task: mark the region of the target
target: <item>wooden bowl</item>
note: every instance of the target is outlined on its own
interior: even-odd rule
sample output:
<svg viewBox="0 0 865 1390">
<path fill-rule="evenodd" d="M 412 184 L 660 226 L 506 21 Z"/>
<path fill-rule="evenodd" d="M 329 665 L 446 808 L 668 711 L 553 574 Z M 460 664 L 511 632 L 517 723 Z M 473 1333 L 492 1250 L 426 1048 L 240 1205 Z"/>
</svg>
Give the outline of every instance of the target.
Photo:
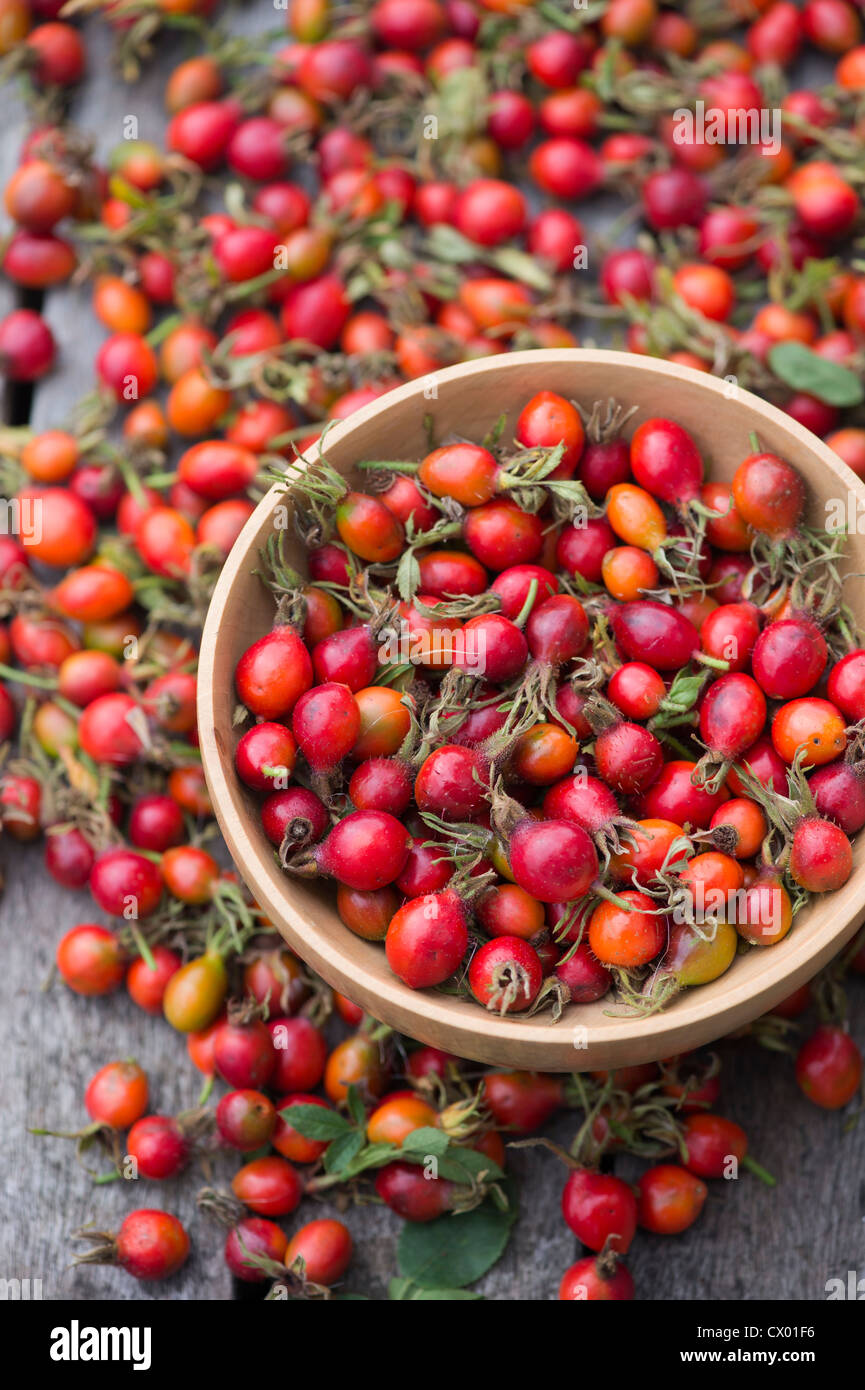
<svg viewBox="0 0 865 1390">
<path fill-rule="evenodd" d="M 290 879 L 276 863 L 273 848 L 260 829 L 257 798 L 242 785 L 234 771 L 234 667 L 244 648 L 272 627 L 274 602 L 254 573 L 284 495 L 276 486 L 267 494 L 245 526 L 221 573 L 205 624 L 199 670 L 199 727 L 204 768 L 218 821 L 237 866 L 252 894 L 293 950 L 332 985 L 379 1019 L 412 1037 L 464 1057 L 499 1066 L 558 1071 L 616 1067 L 658 1059 L 705 1044 L 747 1024 L 791 994 L 835 955 L 865 918 L 865 835 L 854 849 L 854 872 L 844 888 L 808 905 L 781 944 L 751 950 L 714 983 L 682 992 L 664 1012 L 645 1018 L 607 1015 L 609 1000 L 569 1008 L 555 1026 L 547 1017 L 492 1016 L 473 1002 L 432 991 L 412 991 L 390 972 L 382 946 L 361 940 L 341 924 L 334 907 L 333 886 Z M 537 391 L 548 388 L 587 405 L 608 395 L 640 408 L 629 429 L 652 414 L 670 416 L 692 432 L 716 478 L 728 479 L 750 450 L 749 433 L 794 464 L 808 481 L 812 524 L 824 524 L 826 501 L 852 497 L 860 510 L 865 504 L 865 487 L 832 451 L 788 416 L 749 393 L 704 373 L 633 354 L 577 349 L 512 353 L 450 368 L 400 387 L 333 428 L 327 436 L 327 458 L 345 476 L 361 458 L 420 458 L 426 451 L 425 417 L 432 415 L 438 440 L 453 432 L 479 439 L 504 411 L 510 436 L 520 407 Z M 854 533 L 849 538 L 847 569 L 865 572 L 865 536 Z M 845 595 L 856 612 L 865 612 L 865 579 L 850 578 Z M 303 568 L 302 548 L 296 543 L 293 562 Z"/>
</svg>

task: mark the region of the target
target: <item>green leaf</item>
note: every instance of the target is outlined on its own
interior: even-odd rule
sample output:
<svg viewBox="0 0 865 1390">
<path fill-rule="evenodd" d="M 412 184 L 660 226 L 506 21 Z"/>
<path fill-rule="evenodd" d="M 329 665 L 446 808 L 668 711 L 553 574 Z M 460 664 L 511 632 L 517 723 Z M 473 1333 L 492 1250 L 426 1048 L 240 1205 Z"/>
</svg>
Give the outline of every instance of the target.
<svg viewBox="0 0 865 1390">
<path fill-rule="evenodd" d="M 153 204 L 144 194 L 120 175 L 113 174 L 110 183 L 112 196 L 119 199 L 128 206 L 141 210 L 149 207 Z"/>
<path fill-rule="evenodd" d="M 323 1106 L 295 1104 L 280 1112 L 280 1116 L 304 1137 L 322 1141 L 334 1140 L 354 1132 L 354 1128 L 350 1121 L 337 1112 Z"/>
<path fill-rule="evenodd" d="M 451 1143 L 445 1155 L 438 1160 L 438 1172 L 440 1177 L 462 1183 L 471 1183 L 482 1175 L 488 1179 L 497 1180 L 505 1177 L 502 1169 L 486 1155 L 471 1148 Z"/>
<path fill-rule="evenodd" d="M 463 1185 L 471 1185 L 476 1175 L 471 1163 L 464 1161 L 461 1151 L 453 1149 L 441 1158 L 436 1160 L 438 1165 L 437 1176 L 441 1179 Z M 488 1172 L 491 1179 L 497 1176 L 495 1172 Z M 488 1173 L 486 1166 L 483 1171 Z"/>
<path fill-rule="evenodd" d="M 349 1112 L 355 1124 L 365 1129 L 366 1123 L 366 1112 L 363 1100 L 360 1095 L 357 1086 L 352 1084 L 348 1087 L 347 1096 L 347 1101 Z"/>
<path fill-rule="evenodd" d="M 449 1141 L 447 1136 L 442 1130 L 431 1127 L 420 1127 L 407 1135 L 403 1141 L 402 1147 L 404 1152 L 411 1152 L 428 1156 L 441 1157 L 448 1151 Z"/>
<path fill-rule="evenodd" d="M 409 548 L 402 555 L 396 573 L 396 587 L 401 598 L 405 601 L 410 601 L 420 585 L 420 568 L 413 549 Z"/>
<path fill-rule="evenodd" d="M 399 1150 L 393 1144 L 384 1143 L 362 1146 L 354 1157 L 338 1170 L 339 1179 L 348 1180 L 366 1171 L 384 1166 L 399 1157 Z"/>
<path fill-rule="evenodd" d="M 324 1155 L 324 1168 L 328 1173 L 333 1174 L 347 1170 L 365 1145 L 364 1133 L 357 1129 L 348 1131 L 331 1141 Z"/>
<path fill-rule="evenodd" d="M 389 1296 L 392 1301 L 478 1301 L 483 1299 L 483 1295 L 466 1289 L 450 1288 L 423 1288 L 404 1278 L 396 1278 L 390 1281 Z"/>
<path fill-rule="evenodd" d="M 552 278 L 531 256 L 515 247 L 502 247 L 491 253 L 487 253 L 489 261 L 504 274 L 544 293 L 549 292 L 553 284 Z"/>
<path fill-rule="evenodd" d="M 700 693 L 702 686 L 705 682 L 705 677 L 703 673 L 696 675 L 680 671 L 676 675 L 664 700 L 678 707 L 690 706 Z"/>
<path fill-rule="evenodd" d="M 485 436 L 482 442 L 484 447 L 491 450 L 497 445 L 503 434 L 507 423 L 507 416 L 504 414 L 500 414 L 495 423 Z"/>
<path fill-rule="evenodd" d="M 433 254 L 440 259 L 456 263 L 482 260 L 484 256 L 484 249 L 461 234 L 456 228 L 444 223 L 438 223 L 433 226 L 428 236 L 428 245 Z"/>
<path fill-rule="evenodd" d="M 399 1268 L 403 1276 L 428 1289 L 461 1288 L 478 1280 L 495 1264 L 505 1249 L 513 1222 L 511 1211 L 502 1212 L 488 1203 L 464 1214 L 443 1216 L 427 1223 L 405 1223 L 398 1245 Z"/>
<path fill-rule="evenodd" d="M 685 668 L 676 673 L 667 694 L 660 703 L 659 712 L 687 712 L 691 710 L 699 697 L 706 680 L 706 676 L 704 672 L 695 675 Z"/>
<path fill-rule="evenodd" d="M 369 294 L 371 287 L 367 276 L 363 272 L 359 272 L 354 275 L 349 277 L 345 286 L 345 294 L 349 301 L 353 303 Z"/>
<path fill-rule="evenodd" d="M 848 407 L 862 403 L 865 398 L 865 387 L 857 374 L 847 367 L 824 358 L 803 344 L 789 341 L 776 344 L 768 353 L 768 361 L 772 371 L 786 384 L 795 390 L 807 392 L 825 403 L 839 407 Z"/>
</svg>

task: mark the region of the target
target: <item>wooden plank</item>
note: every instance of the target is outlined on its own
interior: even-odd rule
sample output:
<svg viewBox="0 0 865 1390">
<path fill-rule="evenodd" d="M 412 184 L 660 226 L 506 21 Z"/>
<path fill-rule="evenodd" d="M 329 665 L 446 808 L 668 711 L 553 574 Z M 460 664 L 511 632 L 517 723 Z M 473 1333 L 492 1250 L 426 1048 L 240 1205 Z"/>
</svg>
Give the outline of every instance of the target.
<svg viewBox="0 0 865 1390">
<path fill-rule="evenodd" d="M 85 1120 L 81 1098 L 88 1076 L 112 1057 L 135 1055 L 151 1076 L 154 1109 L 169 1114 L 195 1103 L 199 1080 L 167 1026 L 144 1016 L 122 996 L 96 1001 L 78 1000 L 60 985 L 41 993 L 59 935 L 76 921 L 97 917 L 86 894 L 72 895 L 45 882 L 38 848 L 19 849 L 0 918 L 6 956 L 0 986 L 6 1082 L 0 1148 L 6 1211 L 0 1243 L 6 1277 L 42 1278 L 46 1297 L 228 1298 L 219 1233 L 194 1212 L 195 1181 L 143 1185 L 131 1195 L 119 1183 L 95 1190 L 65 1142 L 26 1135 L 26 1125 L 74 1127 Z M 822 1299 L 827 1278 L 865 1269 L 862 1228 L 865 1126 L 842 1135 L 842 1116 L 821 1115 L 797 1092 L 789 1063 L 746 1042 L 724 1045 L 722 1110 L 747 1127 L 753 1152 L 779 1178 L 776 1192 L 746 1174 L 732 1184 L 714 1183 L 701 1222 L 674 1242 L 640 1233 L 628 1259 L 641 1297 L 666 1300 L 783 1298 Z M 520 1178 L 523 1215 L 504 1260 L 478 1285 L 488 1298 L 536 1300 L 554 1298 L 559 1276 L 579 1253 L 557 1206 L 565 1176 L 554 1158 L 542 1152 L 512 1154 L 511 1165 Z M 68 1233 L 94 1217 L 101 1227 L 113 1227 L 132 1206 L 154 1204 L 176 1211 L 190 1226 L 195 1252 L 186 1271 L 160 1291 L 133 1285 L 117 1271 L 98 1268 L 66 1271 Z M 356 1254 L 345 1286 L 373 1298 L 383 1298 L 395 1272 L 399 1220 L 377 1206 L 352 1208 L 344 1218 L 355 1236 Z M 337 1212 L 330 1203 L 306 1203 L 290 1224 Z M 865 1019 L 865 993 L 859 984 L 854 993 L 853 1031 L 861 1038 Z M 575 1129 L 576 1118 L 563 1114 L 549 1132 L 566 1145 Z M 627 1159 L 616 1170 L 633 1179 L 643 1166 Z M 221 1168 L 224 1182 L 235 1166 L 229 1158 Z"/>
<path fill-rule="evenodd" d="M 773 1191 L 744 1171 L 736 1181 L 710 1182 L 710 1194 L 699 1223 L 679 1238 L 638 1235 L 628 1261 L 641 1296 L 658 1300 L 824 1300 L 828 1278 L 847 1278 L 848 1271 L 865 1272 L 865 1126 L 861 1121 L 844 1133 L 850 1114 L 821 1112 L 805 1099 L 795 1083 L 792 1061 L 767 1052 L 751 1041 L 722 1044 L 722 1096 L 717 1110 L 742 1124 L 748 1133 L 752 1153 L 778 1179 Z M 851 1032 L 861 1046 L 865 1037 L 865 983 L 861 978 L 850 982 Z M 628 1177 L 640 1167 L 622 1162 L 621 1171 Z"/>
<path fill-rule="evenodd" d="M 76 1161 L 72 1142 L 27 1134 L 28 1126 L 74 1130 L 88 1122 L 82 1095 L 88 1080 L 99 1067 L 119 1057 L 136 1057 L 151 1080 L 151 1107 L 155 1113 L 172 1114 L 195 1105 L 202 1079 L 185 1056 L 183 1044 L 163 1022 L 143 1014 L 124 993 L 97 1001 L 77 997 L 58 981 L 45 993 L 43 986 L 52 969 L 55 947 L 62 933 L 77 922 L 103 920 L 87 892 L 63 891 L 46 877 L 39 846 L 10 848 L 8 840 L 5 856 L 8 880 L 0 918 L 0 937 L 4 946 L 4 969 L 0 974 L 5 1120 L 0 1132 L 4 1216 L 0 1238 L 0 1272 L 6 1277 L 42 1279 L 44 1298 L 230 1297 L 230 1282 L 221 1263 L 219 1230 L 195 1214 L 196 1181 L 113 1183 L 97 1188 Z M 177 1213 L 192 1230 L 193 1254 L 185 1272 L 161 1290 L 133 1283 L 122 1271 L 108 1267 L 68 1268 L 73 1251 L 84 1248 L 67 1242 L 72 1229 L 95 1220 L 99 1229 L 115 1229 L 128 1210 L 155 1205 Z"/>
</svg>

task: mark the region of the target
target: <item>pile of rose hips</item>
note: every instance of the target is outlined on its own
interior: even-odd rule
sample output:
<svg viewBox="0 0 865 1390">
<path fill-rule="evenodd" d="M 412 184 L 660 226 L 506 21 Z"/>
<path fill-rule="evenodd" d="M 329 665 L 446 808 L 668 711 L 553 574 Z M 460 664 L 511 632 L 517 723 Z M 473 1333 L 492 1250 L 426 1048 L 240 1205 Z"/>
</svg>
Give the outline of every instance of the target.
<svg viewBox="0 0 865 1390">
<path fill-rule="evenodd" d="M 299 531 L 315 534 L 306 585 L 279 563 L 276 546 L 267 582 L 280 597 L 275 626 L 241 655 L 234 679 L 246 720 L 234 757 L 240 779 L 261 794 L 261 824 L 289 873 L 337 880 L 337 910 L 346 926 L 365 940 L 383 941 L 390 967 L 411 988 L 447 985 L 499 1014 L 601 999 L 614 986 L 636 1007 L 658 1007 L 678 989 L 717 979 L 744 946 L 765 947 L 784 939 L 807 896 L 840 888 L 853 870 L 849 836 L 865 824 L 859 723 L 865 716 L 865 656 L 846 628 L 840 582 L 831 580 L 830 538 L 804 528 L 805 485 L 792 465 L 756 446 L 738 465 L 730 487 L 710 479 L 692 435 L 669 418 L 643 419 L 629 439 L 615 429 L 587 442 L 581 412 L 561 395 L 545 390 L 521 405 L 511 441 L 440 444 L 421 460 L 360 463 L 380 475 L 378 492 L 356 490 L 322 458 L 288 471 Z M 388 658 L 386 643 L 397 628 L 405 657 Z"/>
<path fill-rule="evenodd" d="M 205 435 L 230 405 L 221 386 L 252 383 L 265 393 L 238 427 L 241 436 L 267 441 L 297 426 L 296 402 L 315 416 L 341 416 L 405 378 L 512 346 L 568 346 L 580 314 L 630 321 L 626 346 L 708 370 L 734 372 L 830 441 L 855 471 L 865 470 L 865 433 L 807 371 L 794 380 L 776 366 L 771 349 L 790 340 L 808 346 L 824 363 L 858 365 L 865 326 L 865 277 L 838 264 L 862 218 L 851 154 L 860 135 L 865 59 L 861 14 L 848 0 L 731 0 L 720 38 L 715 15 L 685 15 L 650 0 L 613 0 L 600 19 L 563 4 L 557 16 L 528 0 L 377 0 L 360 16 L 326 0 L 291 0 L 286 44 L 224 44 L 182 62 L 167 79 L 168 151 L 142 140 L 122 141 L 103 170 L 72 128 L 39 122 L 5 193 L 15 230 L 4 250 L 2 268 L 15 284 L 39 292 L 68 279 L 79 261 L 103 274 L 96 311 L 113 335 L 99 356 L 98 375 L 109 392 L 134 375 L 145 397 L 161 371 L 174 387 L 170 423 L 180 434 Z M 0 49 L 29 82 L 48 86 L 60 108 L 86 72 L 86 47 L 76 26 L 57 18 L 60 0 L 2 0 Z M 618 194 L 644 231 L 634 247 L 598 246 L 587 293 L 574 290 L 574 274 L 585 267 L 585 231 L 571 207 L 601 192 Z M 0 323 L 0 349 L 13 378 L 32 381 L 50 368 L 55 352 L 51 332 L 29 305 Z M 155 27 L 210 13 L 211 0 L 165 0 L 143 16 L 114 15 L 107 0 L 103 10 L 121 45 L 152 40 Z M 242 182 L 249 201 L 197 217 L 193 211 L 201 177 L 224 170 Z M 786 81 L 805 48 L 820 50 L 836 66 L 824 92 Z M 152 308 L 179 308 L 183 321 L 159 360 L 148 340 Z M 676 114 L 698 102 L 721 122 L 712 139 L 684 127 Z M 228 305 L 221 336 L 232 334 L 216 373 L 201 361 L 217 345 L 208 325 Z M 177 547 L 170 546 L 172 568 L 183 564 L 193 537 L 175 521 Z M 133 429 L 165 429 L 150 402 Z M 736 134 L 740 117 L 758 134 L 744 150 Z M 195 526 L 195 505 L 179 490 L 180 515 Z M 769 109 L 782 118 L 769 137 L 759 119 Z M 314 199 L 294 173 L 318 175 Z M 544 200 L 535 212 L 517 178 Z M 77 231 L 90 223 L 79 251 Z"/>
<path fill-rule="evenodd" d="M 303 1199 L 341 1190 L 350 1200 L 380 1200 L 405 1221 L 422 1225 L 502 1196 L 509 1142 L 546 1144 L 570 1170 L 561 1196 L 564 1221 L 592 1254 L 576 1263 L 563 1276 L 560 1298 L 631 1298 L 634 1286 L 623 1261 L 638 1227 L 656 1234 L 680 1234 L 697 1220 L 707 1197 L 706 1179 L 736 1176 L 741 1165 L 771 1185 L 774 1180 L 749 1155 L 746 1134 L 739 1125 L 710 1110 L 720 1095 L 718 1058 L 688 1057 L 575 1079 L 538 1074 L 489 1072 L 474 1081 L 458 1058 L 428 1046 L 404 1050 L 402 1040 L 375 1026 L 344 999 L 336 999 L 340 1014 L 349 1025 L 362 1024 L 329 1051 L 322 1031 L 301 1011 L 309 993 L 298 962 L 285 950 L 274 950 L 247 968 L 247 978 L 270 991 L 289 980 L 292 1012 L 264 1023 L 260 1016 L 229 1016 L 189 1042 L 196 1067 L 231 1086 L 212 1111 L 205 1106 L 178 1116 L 151 1114 L 148 1077 L 134 1060 L 110 1062 L 92 1077 L 83 1096 L 90 1124 L 65 1138 L 77 1138 L 82 1153 L 99 1141 L 124 1180 L 167 1181 L 227 1150 L 244 1157 L 228 1191 L 205 1187 L 199 1192 L 200 1209 L 226 1225 L 225 1260 L 233 1275 L 246 1283 L 273 1282 L 270 1297 L 321 1298 L 343 1280 L 353 1252 L 346 1223 L 329 1217 L 310 1220 L 287 1238 L 279 1220 L 294 1215 Z M 185 1263 L 191 1243 L 184 1227 L 173 1214 L 149 1207 L 130 1212 L 115 1235 L 85 1227 L 75 1235 L 92 1246 L 76 1262 L 117 1263 L 140 1280 L 169 1278 Z M 533 1135 L 564 1106 L 580 1110 L 583 1121 L 570 1152 Z M 655 1158 L 634 1187 L 599 1167 L 602 1157 L 617 1152 Z M 430 1132 L 441 1136 L 450 1163 L 473 1161 L 463 1173 L 429 1169 Z M 338 1158 L 329 1151 L 349 1140 L 353 1151 Z"/>
<path fill-rule="evenodd" d="M 865 477 L 865 432 L 845 368 L 862 369 L 865 279 L 850 261 L 862 220 L 854 153 L 861 138 L 865 59 L 860 8 L 844 0 L 741 0 L 687 14 L 651 0 L 610 0 L 603 13 L 529 0 L 382 0 L 346 13 L 330 0 L 289 0 L 286 41 L 248 43 L 207 30 L 213 0 L 170 0 L 118 13 L 110 0 L 81 28 L 57 0 L 0 0 L 0 62 L 32 107 L 32 127 L 3 197 L 10 224 L 0 262 L 21 303 L 0 322 L 0 363 L 11 382 L 38 382 L 64 352 L 40 312 L 42 296 L 76 276 L 92 281 L 94 314 L 109 334 L 96 355 L 96 391 L 54 429 L 2 431 L 3 492 L 21 507 L 21 539 L 0 536 L 0 730 L 10 750 L 0 780 L 3 831 L 23 841 L 44 837 L 46 870 L 69 889 L 86 889 L 115 925 L 82 922 L 58 945 L 59 974 L 83 995 L 120 988 L 206 1049 L 229 999 L 269 999 L 269 1017 L 294 1017 L 282 964 L 272 997 L 245 978 L 269 942 L 266 923 L 210 850 L 213 823 L 197 750 L 194 695 L 197 635 L 213 580 L 275 462 L 404 379 L 509 348 L 574 346 L 579 325 L 606 319 L 628 348 L 739 379 L 824 437 L 857 474 Z M 508 783 L 469 781 L 470 797 L 496 791 L 496 832 L 524 838 L 525 803 L 543 796 L 541 815 L 584 831 L 582 863 L 612 885 L 591 939 L 569 952 L 583 925 L 511 880 L 475 805 L 463 812 L 499 876 L 492 887 L 469 839 L 443 923 L 453 952 L 463 902 L 470 905 L 477 991 L 486 1006 L 514 1008 L 539 957 L 554 1008 L 607 986 L 604 946 L 643 922 L 643 953 L 682 883 L 742 885 L 758 918 L 770 867 L 751 865 L 767 832 L 791 910 L 844 875 L 846 839 L 862 822 L 856 723 L 862 666 L 847 650 L 844 606 L 825 582 L 835 552 L 801 533 L 802 583 L 758 545 L 756 574 L 724 488 L 702 484 L 703 517 L 685 494 L 628 512 L 640 474 L 599 418 L 569 479 L 588 494 L 587 526 L 572 525 L 577 489 L 552 486 L 566 451 L 540 481 L 496 449 L 489 498 L 470 497 L 438 550 L 403 551 L 404 520 L 414 510 L 421 531 L 443 524 L 436 490 L 405 468 L 372 486 L 384 553 L 368 561 L 351 544 L 373 523 L 353 505 L 309 584 L 287 576 L 276 554 L 272 577 L 305 645 L 347 657 L 380 623 L 381 573 L 345 591 L 347 551 L 378 566 L 398 540 L 404 618 L 431 662 L 420 674 L 430 692 L 445 696 L 427 758 L 456 745 L 460 785 L 476 744 L 500 736 L 488 765 Z M 749 654 L 725 676 L 755 683 L 788 714 L 748 758 L 759 787 L 731 769 L 719 791 L 706 790 L 726 769 L 730 715 L 696 669 L 681 682 L 629 652 L 601 684 L 574 682 L 580 662 L 608 664 L 622 633 L 603 634 L 604 607 L 645 612 L 677 590 L 676 612 L 699 631 L 702 656 L 729 662 L 729 638 Z M 166 77 L 167 145 L 123 139 L 102 163 L 68 117 L 87 71 L 89 26 L 104 19 L 114 32 L 124 73 L 133 76 L 164 28 L 201 26 L 201 48 Z M 278 798 L 266 831 L 298 872 L 320 869 L 321 843 L 301 844 L 334 797 L 335 765 L 313 732 L 321 687 L 351 682 L 315 664 L 304 706 L 245 774 Z M 417 687 L 407 701 L 373 666 L 378 696 L 341 702 L 343 748 L 357 708 L 372 733 L 336 811 L 378 816 L 377 799 L 416 796 L 418 740 L 433 713 Z M 439 806 L 449 769 L 434 762 L 422 794 L 430 803 L 395 883 L 337 890 L 341 914 L 354 931 L 381 937 L 402 897 L 439 877 L 456 821 Z M 843 1022 L 840 976 L 865 969 L 861 948 L 843 955 L 814 994 L 823 1022 L 798 1052 L 797 1077 L 806 1095 L 828 1108 L 847 1104 L 859 1086 L 862 1059 Z M 442 672 L 438 634 L 483 621 L 505 658 L 532 651 L 525 699 L 503 712 L 493 692 L 464 718 L 458 673 Z M 495 1129 L 541 1127 L 570 1085 L 556 1078 L 499 1078 L 484 1079 Z M 727 119 L 779 103 L 782 140 L 750 147 L 681 136 L 674 113 L 699 101 Z M 501 573 L 526 564 L 554 575 L 556 622 L 585 613 L 584 654 L 552 660 L 539 617 L 549 581 L 499 594 Z M 632 887 L 614 869 L 651 844 L 620 817 L 619 798 L 642 820 L 689 822 L 688 863 L 658 835 L 660 879 Z M 154 1256 L 135 1270 L 164 1272 L 186 1249 L 171 1220 L 133 1213 L 123 1237 Z M 634 246 L 586 238 L 575 204 L 615 193 L 640 231 Z M 714 938 L 700 960 L 673 960 L 648 1003 L 633 960 L 612 966 L 629 997 L 650 1008 L 717 963 Z M 618 1238 L 567 1281 L 562 1296 L 605 1297 L 628 1290 Z M 624 1120 L 628 1079 L 617 1077 L 612 1109 L 617 1147 L 664 1159 L 682 1145 Z M 796 83 L 796 57 L 807 48 L 828 55 L 835 79 L 822 90 Z M 531 780 L 577 750 L 597 760 L 583 785 Z M 765 1032 L 774 1046 L 810 1001 L 804 990 Z M 267 771 L 292 759 L 305 779 L 276 790 Z M 761 712 L 750 685 L 726 685 L 737 711 Z M 500 597 L 473 617 L 441 596 Z M 790 757 L 815 731 L 826 759 Z M 626 784 L 658 761 L 665 762 L 646 792 Z M 702 763 L 703 800 L 689 778 L 675 763 Z M 522 960 L 497 955 L 502 935 L 518 938 Z M 714 802 L 704 827 L 682 812 Z M 640 1124 L 658 1108 L 637 1093 Z M 789 672 L 808 684 L 796 695 L 782 684 Z M 416 965 L 409 920 L 401 954 Z M 776 348 L 800 345 L 796 367 Z M 532 434 L 521 449 L 550 448 Z"/>
</svg>

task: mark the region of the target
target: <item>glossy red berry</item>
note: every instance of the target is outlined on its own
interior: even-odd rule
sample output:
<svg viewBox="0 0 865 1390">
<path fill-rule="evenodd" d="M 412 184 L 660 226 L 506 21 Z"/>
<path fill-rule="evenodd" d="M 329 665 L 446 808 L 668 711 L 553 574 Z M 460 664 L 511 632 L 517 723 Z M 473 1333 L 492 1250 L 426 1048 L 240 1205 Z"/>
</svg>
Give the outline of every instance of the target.
<svg viewBox="0 0 865 1390">
<path fill-rule="evenodd" d="M 581 1242 L 591 1250 L 599 1252 L 606 1248 L 613 1249 L 622 1255 L 626 1253 L 633 1239 L 637 1225 L 637 1202 L 630 1186 L 621 1178 L 584 1169 L 575 1169 L 568 1178 L 562 1194 L 562 1213 L 567 1224 Z"/>
<path fill-rule="evenodd" d="M 817 1105 L 826 1109 L 837 1109 L 849 1104 L 861 1086 L 863 1071 L 862 1054 L 856 1043 L 844 1029 L 833 1025 L 825 1024 L 819 1026 L 801 1047 L 796 1059 L 796 1080 L 804 1094 Z"/>
<path fill-rule="evenodd" d="M 520 1012 L 528 1008 L 535 1000 L 543 982 L 543 970 L 536 951 L 530 943 L 520 937 L 504 935 L 485 943 L 473 955 L 469 970 L 469 986 L 476 1001 L 489 1010 L 503 1015 L 508 1012 Z"/>
</svg>

